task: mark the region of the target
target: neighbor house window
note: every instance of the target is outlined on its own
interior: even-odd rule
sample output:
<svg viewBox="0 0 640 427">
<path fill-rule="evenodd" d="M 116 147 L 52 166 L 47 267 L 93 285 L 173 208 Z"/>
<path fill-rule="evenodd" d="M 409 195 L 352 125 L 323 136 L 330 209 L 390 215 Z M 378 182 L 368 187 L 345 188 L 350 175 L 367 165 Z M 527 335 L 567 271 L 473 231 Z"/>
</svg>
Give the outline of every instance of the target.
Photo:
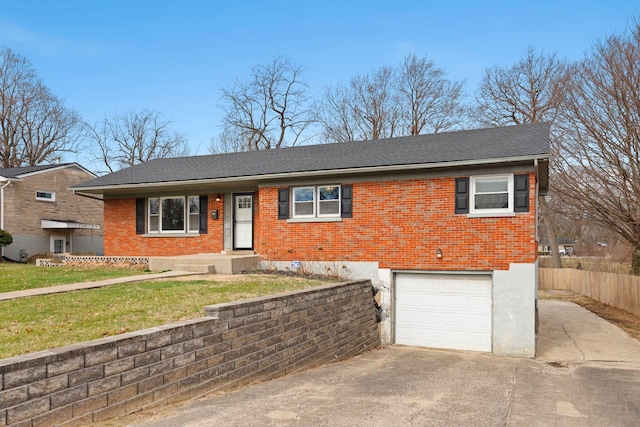
<svg viewBox="0 0 640 427">
<path fill-rule="evenodd" d="M 292 204 L 293 218 L 330 217 L 339 217 L 341 204 L 340 193 L 340 186 L 334 185 L 322 185 L 324 186 L 304 187 L 293 188 L 292 192 L 293 198 Z"/>
<path fill-rule="evenodd" d="M 496 175 L 494 176 L 478 176 L 470 178 L 470 193 L 471 197 L 470 204 L 470 213 L 492 213 L 513 212 L 513 175 Z"/>
<path fill-rule="evenodd" d="M 178 197 L 169 197 L 149 198 L 147 203 L 148 221 L 148 233 L 168 233 L 193 232 L 198 233 L 200 229 L 200 196 L 180 196 Z"/>
<path fill-rule="evenodd" d="M 55 202 L 55 192 L 47 191 L 42 191 L 38 190 L 35 195 L 36 199 L 37 200 L 42 201 Z"/>
</svg>

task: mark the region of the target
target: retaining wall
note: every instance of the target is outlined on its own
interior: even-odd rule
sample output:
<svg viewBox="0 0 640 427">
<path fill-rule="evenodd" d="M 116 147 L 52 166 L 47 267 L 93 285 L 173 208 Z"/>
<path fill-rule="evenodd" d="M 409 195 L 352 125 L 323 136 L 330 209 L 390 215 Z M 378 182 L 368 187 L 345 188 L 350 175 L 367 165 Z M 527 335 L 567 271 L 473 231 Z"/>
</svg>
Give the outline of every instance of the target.
<svg viewBox="0 0 640 427">
<path fill-rule="evenodd" d="M 293 373 L 328 362 L 345 359 L 379 346 L 379 340 L 371 281 L 354 281 L 243 301 L 205 307 L 206 317 L 26 355 L 0 360 L 0 426 L 78 426 L 106 420 L 153 406 L 189 399 L 209 392 L 224 390 Z"/>
</svg>

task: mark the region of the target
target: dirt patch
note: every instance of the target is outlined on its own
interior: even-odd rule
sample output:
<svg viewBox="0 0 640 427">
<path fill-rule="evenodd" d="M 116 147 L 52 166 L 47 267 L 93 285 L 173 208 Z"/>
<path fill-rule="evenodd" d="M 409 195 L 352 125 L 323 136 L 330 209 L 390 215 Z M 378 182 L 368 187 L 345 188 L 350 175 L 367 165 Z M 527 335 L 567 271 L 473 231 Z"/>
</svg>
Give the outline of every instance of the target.
<svg viewBox="0 0 640 427">
<path fill-rule="evenodd" d="M 562 290 L 539 290 L 539 299 L 553 299 L 573 302 L 581 306 L 622 329 L 635 338 L 640 340 L 640 317 L 623 310 L 619 309 L 589 298 L 585 296 Z"/>
<path fill-rule="evenodd" d="M 154 279 L 154 280 L 159 281 L 187 281 L 202 280 L 206 281 L 227 282 L 231 282 L 240 280 L 244 277 L 250 276 L 251 275 L 217 274 L 213 273 L 211 274 L 190 274 L 188 275 L 171 277 Z"/>
<path fill-rule="evenodd" d="M 339 278 L 330 276 L 311 274 L 302 274 L 295 272 L 271 270 L 265 270 L 252 273 L 228 274 L 219 274 L 215 273 L 209 274 L 201 274 L 181 276 L 158 279 L 154 280 L 188 281 L 199 280 L 223 282 L 232 282 L 246 279 L 248 277 L 281 276 L 303 280 L 319 280 L 329 282 L 334 282 L 339 281 Z"/>
</svg>

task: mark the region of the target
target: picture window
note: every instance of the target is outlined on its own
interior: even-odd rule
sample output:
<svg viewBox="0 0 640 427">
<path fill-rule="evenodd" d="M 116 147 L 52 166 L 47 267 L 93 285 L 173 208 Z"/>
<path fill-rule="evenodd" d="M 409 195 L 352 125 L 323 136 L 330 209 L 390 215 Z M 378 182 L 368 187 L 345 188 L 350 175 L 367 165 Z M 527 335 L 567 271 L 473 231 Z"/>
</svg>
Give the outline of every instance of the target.
<svg viewBox="0 0 640 427">
<path fill-rule="evenodd" d="M 177 197 L 163 197 L 149 198 L 147 204 L 148 220 L 148 224 L 147 228 L 149 233 L 185 233 L 183 232 L 195 233 L 199 233 L 200 201 L 199 196 L 181 196 Z"/>
</svg>

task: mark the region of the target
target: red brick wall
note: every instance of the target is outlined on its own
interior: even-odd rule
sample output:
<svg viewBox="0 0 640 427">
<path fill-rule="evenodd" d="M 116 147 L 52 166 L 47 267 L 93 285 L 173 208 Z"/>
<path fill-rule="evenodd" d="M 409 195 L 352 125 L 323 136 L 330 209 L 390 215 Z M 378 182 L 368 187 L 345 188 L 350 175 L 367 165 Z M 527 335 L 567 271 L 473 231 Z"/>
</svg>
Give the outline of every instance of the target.
<svg viewBox="0 0 640 427">
<path fill-rule="evenodd" d="M 208 233 L 194 237 L 146 237 L 136 234 L 136 226 L 135 222 L 136 212 L 135 199 L 109 199 L 104 201 L 104 222 L 105 226 L 104 247 L 105 256 L 167 256 L 203 253 L 220 253 L 223 249 L 223 235 L 224 213 L 222 207 L 222 202 L 215 202 L 215 195 L 208 195 L 209 210 L 218 209 L 219 220 L 208 219 Z"/>
<path fill-rule="evenodd" d="M 535 178 L 532 173 L 530 181 L 530 212 L 518 213 L 513 217 L 475 218 L 454 214 L 454 177 L 359 183 L 353 183 L 353 218 L 345 218 L 340 222 L 292 223 L 277 219 L 277 187 L 262 187 L 255 196 L 254 248 L 265 260 L 282 261 L 368 261 L 379 262 L 381 268 L 439 270 L 507 270 L 510 263 L 533 263 L 537 257 L 537 245 L 535 239 Z M 221 202 L 215 202 L 215 195 L 209 195 L 209 209 L 219 209 L 219 220 L 208 220 L 208 234 L 197 237 L 145 237 L 135 234 L 135 199 L 105 200 L 105 255 L 158 256 L 219 252 L 224 249 L 223 235 L 224 213 Z M 442 249 L 442 259 L 436 257 L 436 249 Z"/>
<path fill-rule="evenodd" d="M 510 263 L 532 263 L 538 258 L 535 237 L 535 179 L 532 174 L 530 181 L 530 213 L 517 213 L 515 217 L 475 218 L 454 214 L 454 178 L 417 179 L 406 181 L 353 183 L 353 218 L 344 218 L 342 222 L 316 223 L 291 223 L 277 219 L 277 188 L 261 188 L 261 216 L 257 224 L 256 250 L 266 259 L 277 261 L 297 260 L 306 261 L 378 261 L 381 268 L 439 270 L 479 270 L 508 269 Z M 439 247 L 444 255 L 439 260 L 435 254 Z"/>
</svg>

